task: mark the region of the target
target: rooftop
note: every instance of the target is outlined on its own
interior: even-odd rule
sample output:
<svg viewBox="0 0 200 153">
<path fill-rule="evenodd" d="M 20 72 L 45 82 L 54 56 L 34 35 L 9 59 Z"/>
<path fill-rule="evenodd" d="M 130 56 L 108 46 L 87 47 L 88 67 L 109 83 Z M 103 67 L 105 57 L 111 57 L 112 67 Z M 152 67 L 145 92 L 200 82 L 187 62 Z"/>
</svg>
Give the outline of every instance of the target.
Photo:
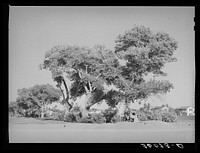
<svg viewBox="0 0 200 153">
<path fill-rule="evenodd" d="M 193 107 L 194 109 L 194 106 L 182 106 L 175 109 L 187 109 L 189 107 Z"/>
</svg>

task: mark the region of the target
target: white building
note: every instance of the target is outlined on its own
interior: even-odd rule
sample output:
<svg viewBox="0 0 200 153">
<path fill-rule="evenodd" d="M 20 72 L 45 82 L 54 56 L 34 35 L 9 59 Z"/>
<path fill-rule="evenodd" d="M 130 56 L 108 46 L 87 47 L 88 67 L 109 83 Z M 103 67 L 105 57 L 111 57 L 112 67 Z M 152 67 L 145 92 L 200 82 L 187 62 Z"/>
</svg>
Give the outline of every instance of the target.
<svg viewBox="0 0 200 153">
<path fill-rule="evenodd" d="M 188 117 L 189 116 L 194 116 L 195 114 L 195 108 L 191 106 L 183 106 L 176 109 L 180 111 L 180 115 L 184 115 L 182 114 L 186 113 Z"/>
</svg>

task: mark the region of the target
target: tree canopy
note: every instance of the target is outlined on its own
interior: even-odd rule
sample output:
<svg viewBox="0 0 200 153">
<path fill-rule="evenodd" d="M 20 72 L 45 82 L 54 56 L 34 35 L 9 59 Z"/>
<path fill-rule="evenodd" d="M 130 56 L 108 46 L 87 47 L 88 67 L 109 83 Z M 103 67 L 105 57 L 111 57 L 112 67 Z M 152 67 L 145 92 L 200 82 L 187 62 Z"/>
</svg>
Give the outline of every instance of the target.
<svg viewBox="0 0 200 153">
<path fill-rule="evenodd" d="M 48 84 L 46 85 L 34 85 L 33 87 L 27 88 L 18 89 L 18 97 L 16 101 L 18 105 L 21 109 L 23 109 L 27 111 L 37 110 L 44 106 L 45 104 L 49 104 L 53 102 L 58 101 L 60 98 L 61 94 L 60 90 L 56 89 L 52 86 Z"/>
<path fill-rule="evenodd" d="M 113 71 L 112 67 L 116 67 L 119 65 L 118 61 L 115 57 L 115 53 L 112 51 L 107 49 L 101 45 L 96 45 L 92 48 L 87 47 L 69 46 L 56 46 L 46 53 L 44 63 L 40 67 L 43 69 L 47 69 L 51 71 L 53 79 L 57 82 L 59 87 L 62 83 L 61 78 L 64 84 L 66 78 L 73 81 L 72 87 L 70 91 L 72 97 L 76 97 L 81 95 L 85 93 L 90 93 L 94 94 L 103 90 L 103 83 L 109 83 L 109 76 L 116 75 Z M 66 92 L 69 96 L 69 89 L 65 85 Z"/>
<path fill-rule="evenodd" d="M 143 78 L 150 73 L 152 73 L 157 76 L 165 76 L 167 75 L 163 70 L 165 64 L 171 62 L 175 62 L 177 59 L 173 57 L 173 53 L 177 48 L 177 42 L 166 33 L 162 32 L 153 33 L 150 29 L 143 26 L 135 26 L 130 30 L 126 31 L 124 35 L 119 35 L 116 40 L 115 51 L 117 57 L 125 61 L 126 61 L 126 65 L 118 67 L 121 71 L 122 81 L 115 82 L 117 86 L 127 93 L 127 96 L 131 97 L 134 99 L 146 98 L 152 94 L 163 93 L 169 92 L 173 85 L 168 81 L 159 81 L 153 80 L 147 81 Z"/>
</svg>

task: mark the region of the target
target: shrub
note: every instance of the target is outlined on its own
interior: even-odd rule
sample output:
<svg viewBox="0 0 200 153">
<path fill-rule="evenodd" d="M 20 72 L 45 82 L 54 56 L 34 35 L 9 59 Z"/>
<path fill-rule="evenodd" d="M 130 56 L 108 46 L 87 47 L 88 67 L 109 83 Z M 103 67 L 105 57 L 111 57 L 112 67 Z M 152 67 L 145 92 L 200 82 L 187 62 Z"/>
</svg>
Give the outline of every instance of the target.
<svg viewBox="0 0 200 153">
<path fill-rule="evenodd" d="M 177 122 L 177 115 L 174 113 L 169 112 L 167 111 L 163 111 L 162 113 L 161 111 L 162 121 L 167 122 Z"/>
<path fill-rule="evenodd" d="M 60 121 L 64 121 L 64 111 L 56 110 L 58 111 L 53 112 L 53 114 L 52 115 L 47 117 L 47 119 L 50 119 Z"/>
<path fill-rule="evenodd" d="M 72 110 L 72 112 L 80 112 L 80 110 L 81 110 L 79 106 L 74 106 Z"/>
<path fill-rule="evenodd" d="M 74 113 L 71 112 L 69 113 L 64 117 L 64 121 L 67 122 L 76 122 L 76 115 L 75 117 Z"/>
<path fill-rule="evenodd" d="M 155 116 L 153 111 L 150 110 L 146 111 L 142 111 L 144 110 L 140 111 L 139 111 L 138 115 L 138 119 L 141 121 L 145 121 L 154 120 L 156 116 Z"/>
<path fill-rule="evenodd" d="M 152 115 L 153 115 L 153 120 L 160 120 L 161 122 L 162 118 L 162 117 L 159 111 L 154 111 Z"/>
<path fill-rule="evenodd" d="M 27 116 L 26 117 L 40 118 L 41 114 L 41 110 L 39 109 L 34 109 L 30 111 L 27 111 L 26 114 Z"/>
<path fill-rule="evenodd" d="M 103 114 L 104 118 L 105 116 L 106 122 L 107 123 L 112 123 L 116 121 L 116 122 L 118 121 L 114 118 L 116 118 L 117 110 L 115 109 L 109 108 L 105 110 Z"/>
<path fill-rule="evenodd" d="M 10 101 L 9 106 L 8 112 L 9 110 L 9 116 L 12 117 L 16 117 L 20 116 L 19 112 L 19 108 L 16 102 L 11 102 Z"/>
<path fill-rule="evenodd" d="M 54 108 L 53 110 L 52 108 L 53 114 L 51 115 L 44 116 L 47 117 L 44 119 L 49 119 L 61 121 L 70 122 L 76 122 L 79 117 L 80 119 L 80 108 L 77 106 L 75 106 L 71 111 L 71 112 L 66 115 L 65 116 L 65 112 L 64 110 L 62 111 L 58 109 Z"/>
<path fill-rule="evenodd" d="M 86 117 L 81 118 L 77 121 L 80 123 L 94 123 L 101 124 L 106 122 L 106 120 L 104 116 L 102 115 L 104 114 L 95 113 L 94 114 L 90 114 Z"/>
<path fill-rule="evenodd" d="M 116 115 L 112 117 L 111 122 L 112 123 L 116 123 L 121 121 L 120 115 Z"/>
<path fill-rule="evenodd" d="M 157 120 L 158 120 L 166 122 L 176 122 L 177 120 L 176 114 L 171 112 L 159 110 L 154 111 L 150 110 L 146 111 L 138 111 L 138 119 L 141 121 Z"/>
<path fill-rule="evenodd" d="M 96 113 L 94 114 L 92 114 L 91 117 L 94 121 L 96 123 L 101 124 L 106 122 L 106 118 L 102 115 L 104 114 Z"/>
<path fill-rule="evenodd" d="M 141 121 L 147 121 L 148 120 L 147 115 L 145 112 L 142 111 L 138 113 L 138 119 Z"/>
<path fill-rule="evenodd" d="M 81 118 L 77 121 L 80 123 L 95 123 L 93 119 L 94 118 L 92 118 L 89 116 Z"/>
<path fill-rule="evenodd" d="M 80 111 L 73 109 L 74 110 L 70 110 L 72 111 L 70 112 L 64 117 L 64 121 L 67 122 L 78 122 L 78 121 L 82 116 Z"/>
</svg>

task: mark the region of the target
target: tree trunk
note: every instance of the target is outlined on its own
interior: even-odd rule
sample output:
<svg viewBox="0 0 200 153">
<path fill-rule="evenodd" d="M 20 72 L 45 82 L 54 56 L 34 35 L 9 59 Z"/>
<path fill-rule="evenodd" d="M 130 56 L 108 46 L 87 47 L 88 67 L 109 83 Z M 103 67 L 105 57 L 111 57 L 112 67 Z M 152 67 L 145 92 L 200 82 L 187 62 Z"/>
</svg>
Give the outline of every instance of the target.
<svg viewBox="0 0 200 153">
<path fill-rule="evenodd" d="M 63 77 L 62 80 L 65 88 L 66 94 L 66 99 L 65 97 L 63 92 L 62 91 L 63 95 L 63 99 L 62 103 L 65 105 L 65 109 L 64 120 L 65 122 L 66 117 L 69 113 L 73 106 L 69 103 L 69 90 L 65 81 Z"/>
<path fill-rule="evenodd" d="M 68 103 L 70 102 L 66 102 L 66 99 L 62 101 L 65 101 L 63 102 L 65 107 L 64 120 L 65 122 L 66 120 L 66 118 L 68 114 L 69 114 L 71 109 L 72 109 L 72 105 L 70 104 Z"/>
<path fill-rule="evenodd" d="M 81 108 L 81 114 L 82 118 L 87 117 L 88 117 L 89 113 L 89 109 L 87 108 Z"/>
<path fill-rule="evenodd" d="M 67 103 L 69 100 L 69 91 L 66 83 L 63 77 L 62 81 L 63 79 L 63 83 L 65 87 L 66 91 L 66 98 L 65 99 Z"/>
<path fill-rule="evenodd" d="M 103 99 L 100 99 L 96 101 L 94 100 L 94 96 L 91 92 L 87 92 L 85 96 L 86 96 L 82 103 L 81 105 L 80 103 L 80 106 L 82 117 L 87 117 L 89 113 L 90 107 L 102 100 Z"/>
<path fill-rule="evenodd" d="M 44 117 L 44 112 L 41 112 L 41 119 L 45 118 Z"/>
<path fill-rule="evenodd" d="M 87 117 L 89 113 L 89 110 L 92 105 L 93 101 L 93 96 L 91 92 L 87 92 L 86 95 L 86 97 L 81 105 L 80 105 L 82 117 Z"/>
<path fill-rule="evenodd" d="M 44 110 L 44 106 L 42 106 L 41 109 L 42 109 L 41 114 L 41 119 L 45 118 L 44 117 L 44 113 L 45 115 Z"/>
<path fill-rule="evenodd" d="M 62 94 L 63 98 L 64 101 L 65 97 L 65 96 L 63 91 L 60 85 L 59 88 Z"/>
</svg>

